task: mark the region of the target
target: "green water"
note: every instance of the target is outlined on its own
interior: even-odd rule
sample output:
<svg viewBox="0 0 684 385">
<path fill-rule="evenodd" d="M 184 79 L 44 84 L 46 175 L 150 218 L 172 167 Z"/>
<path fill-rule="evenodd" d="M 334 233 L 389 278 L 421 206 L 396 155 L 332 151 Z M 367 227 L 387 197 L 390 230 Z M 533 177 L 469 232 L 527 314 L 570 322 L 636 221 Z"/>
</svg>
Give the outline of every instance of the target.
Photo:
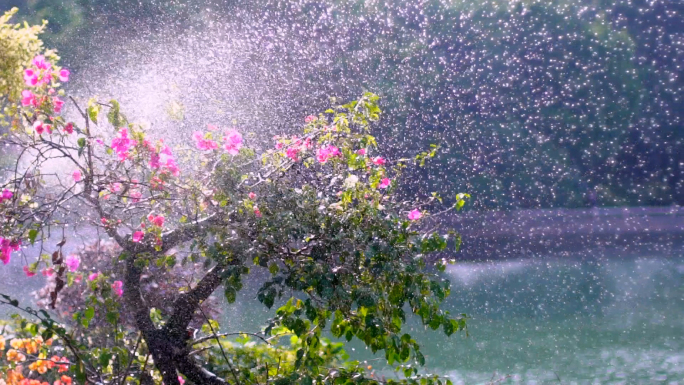
<svg viewBox="0 0 684 385">
<path fill-rule="evenodd" d="M 452 267 L 446 275 L 452 282 L 452 294 L 444 308 L 454 312 L 465 312 L 472 317 L 469 323 L 470 337 L 460 333 L 448 338 L 437 332 L 427 331 L 415 321 L 410 326 L 422 345 L 427 361 L 427 370 L 447 375 L 457 384 L 481 384 L 504 378 L 500 383 L 553 384 L 684 384 L 684 252 L 626 257 L 617 253 L 601 259 L 593 257 L 548 257 L 487 263 L 462 263 Z M 248 282 L 235 305 L 227 305 L 221 327 L 223 331 L 258 331 L 272 313 L 256 302 L 257 281 Z M 348 347 L 353 358 L 365 360 L 384 375 L 393 376 L 381 363 L 380 356 L 373 356 L 357 342 Z M 25 281 L 11 282 L 8 270 L 0 278 L 0 289 L 16 293 L 20 298 L 31 299 Z"/>
<path fill-rule="evenodd" d="M 453 267 L 447 274 L 453 285 L 452 295 L 444 307 L 455 312 L 467 312 L 472 318 L 469 324 L 470 336 L 456 335 L 449 338 L 413 323 L 411 328 L 423 346 L 428 370 L 449 376 L 455 383 L 479 384 L 502 379 L 501 383 L 550 384 L 684 384 L 684 254 L 672 256 L 640 256 L 627 258 L 617 255 L 605 259 L 583 258 L 546 258 L 488 263 L 464 263 Z M 235 305 L 229 307 L 222 329 L 257 331 L 259 323 L 268 318 L 268 312 L 260 307 Z M 383 368 L 379 359 L 356 343 L 351 345 L 350 352 L 354 358 L 365 360 L 387 376 L 394 376 Z M 249 287 L 243 297 L 247 300 L 255 294 Z"/>
</svg>

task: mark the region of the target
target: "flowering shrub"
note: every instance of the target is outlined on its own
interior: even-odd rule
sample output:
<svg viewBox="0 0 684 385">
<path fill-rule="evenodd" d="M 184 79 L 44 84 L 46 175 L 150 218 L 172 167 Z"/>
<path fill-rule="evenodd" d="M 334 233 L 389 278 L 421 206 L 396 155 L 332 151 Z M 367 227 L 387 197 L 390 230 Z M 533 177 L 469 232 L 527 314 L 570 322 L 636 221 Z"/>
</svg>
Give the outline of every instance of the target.
<svg viewBox="0 0 684 385">
<path fill-rule="evenodd" d="M 51 234 L 62 233 L 62 241 L 48 254 L 23 256 L 27 277 L 39 272 L 48 277 L 49 286 L 39 294 L 41 306 L 74 313 L 73 320 L 87 330 L 108 330 L 106 343 L 85 333 L 70 333 L 50 320 L 40 323 L 69 347 L 73 364 L 69 370 L 79 382 L 154 382 L 175 385 L 187 380 L 197 384 L 252 383 L 397 383 L 443 383 L 443 378 L 419 375 L 414 365 L 425 364 L 419 345 L 403 328 L 409 310 L 427 326 L 450 335 L 465 328 L 465 315 L 453 316 L 439 307 L 449 290 L 449 284 L 427 267 L 432 264 L 442 271 L 449 260 L 429 257 L 451 244 L 457 249 L 461 241 L 455 233 L 424 230 L 425 219 L 462 207 L 467 194 L 460 194 L 447 205 L 438 194 L 406 200 L 396 193 L 405 167 L 423 164 L 436 150 L 420 154 L 414 159 L 387 159 L 381 156 L 369 126 L 381 116 L 377 96 L 367 92 L 357 101 L 332 107 L 321 114 L 304 118 L 301 136 L 276 136 L 273 148 L 257 152 L 235 128 L 211 126 L 187 136 L 192 147 L 168 143 L 125 117 L 117 101 L 71 101 L 80 118 L 73 122 L 60 115 L 66 108 L 58 87 L 70 74 L 38 55 L 25 70 L 21 106 L 22 124 L 3 137 L 3 143 L 18 153 L 15 166 L 1 185 L 3 199 L 0 206 L 3 263 L 25 245 L 40 243 L 43 251 Z M 256 269 L 269 273 L 256 298 L 269 308 L 288 299 L 262 331 L 223 333 L 202 306 L 220 285 L 229 303 L 235 300 L 243 279 Z M 342 363 L 344 356 L 339 344 L 328 342 L 321 335 L 327 329 L 337 338 L 358 339 L 374 352 L 383 351 L 387 362 L 401 370 L 405 380 L 382 380 L 355 363 Z M 85 254 L 63 256 L 62 247 L 81 230 L 104 234 L 116 245 L 94 260 Z M 228 341 L 233 334 L 253 336 L 255 340 Z M 277 344 L 283 334 L 290 337 L 290 345 Z M 192 322 L 199 326 L 199 336 L 189 328 Z M 199 261 L 206 269 L 191 267 Z"/>
</svg>

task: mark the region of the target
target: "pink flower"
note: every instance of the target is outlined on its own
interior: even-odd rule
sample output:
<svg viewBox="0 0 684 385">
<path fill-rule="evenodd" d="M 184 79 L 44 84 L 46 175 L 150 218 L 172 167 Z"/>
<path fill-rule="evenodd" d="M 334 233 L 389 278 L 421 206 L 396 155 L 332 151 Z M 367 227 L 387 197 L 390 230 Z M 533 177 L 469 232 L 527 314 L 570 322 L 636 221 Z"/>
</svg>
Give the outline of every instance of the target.
<svg viewBox="0 0 684 385">
<path fill-rule="evenodd" d="M 68 122 L 64 127 L 64 131 L 68 134 L 72 134 L 74 129 L 74 126 L 72 122 Z"/>
<path fill-rule="evenodd" d="M 229 154 L 234 156 L 238 154 L 240 149 L 243 145 L 243 140 L 242 135 L 238 132 L 234 130 L 228 130 L 223 138 L 224 143 L 225 141 L 224 148 Z"/>
<path fill-rule="evenodd" d="M 214 131 L 218 130 L 218 127 L 214 125 L 210 124 L 208 124 L 207 127 L 209 131 Z"/>
<path fill-rule="evenodd" d="M 356 153 L 361 156 L 365 156 L 366 154 L 366 149 L 362 149 L 364 148 L 357 150 Z"/>
<path fill-rule="evenodd" d="M 408 215 L 408 219 L 413 221 L 416 220 L 420 219 L 422 216 L 421 210 L 415 209 L 411 211 L 410 211 Z"/>
<path fill-rule="evenodd" d="M 5 264 L 10 263 L 11 255 L 12 251 L 16 251 L 19 250 L 20 242 L 18 241 L 11 241 L 7 239 L 0 237 L 0 260 Z"/>
<path fill-rule="evenodd" d="M 140 231 L 137 231 L 133 233 L 132 237 L 132 241 L 136 243 L 140 243 L 144 236 L 144 232 Z"/>
<path fill-rule="evenodd" d="M 115 294 L 116 294 L 120 297 L 122 297 L 123 293 L 123 282 L 121 281 L 115 281 L 111 286 Z"/>
<path fill-rule="evenodd" d="M 32 271 L 29 267 L 30 266 L 23 266 L 23 270 L 26 276 L 30 278 L 36 275 L 36 273 Z"/>
<path fill-rule="evenodd" d="M 23 106 L 28 106 L 30 105 L 37 106 L 37 101 L 34 94 L 29 90 L 23 90 L 21 96 L 22 94 L 22 97 L 21 102 Z"/>
<path fill-rule="evenodd" d="M 338 148 L 332 145 L 330 145 L 319 148 L 316 155 L 317 159 L 320 163 L 325 163 L 331 158 L 335 156 L 341 155 L 341 153 Z"/>
<path fill-rule="evenodd" d="M 391 183 L 391 180 L 388 178 L 383 178 L 380 182 L 378 186 L 381 189 L 385 189 L 389 187 Z"/>
<path fill-rule="evenodd" d="M 82 175 L 81 171 L 77 169 L 72 174 L 72 176 L 75 182 L 80 182 L 82 179 Z"/>
<path fill-rule="evenodd" d="M 156 216 L 153 214 L 149 214 L 147 218 L 152 224 L 159 227 L 163 227 L 165 217 L 161 215 Z"/>
<path fill-rule="evenodd" d="M 50 276 L 54 275 L 54 269 L 51 267 L 48 268 L 41 271 L 42 275 L 46 277 L 52 277 Z"/>
<path fill-rule="evenodd" d="M 299 149 L 297 148 L 291 147 L 286 150 L 286 156 L 294 161 L 297 161 L 297 155 L 299 151 Z"/>
<path fill-rule="evenodd" d="M 178 376 L 178 380 L 180 384 L 181 385 L 182 385 L 186 382 L 185 381 L 181 376 Z"/>
<path fill-rule="evenodd" d="M 59 77 L 60 81 L 65 82 L 67 82 L 69 79 L 70 71 L 67 69 L 61 69 L 59 73 Z"/>
<path fill-rule="evenodd" d="M 26 85 L 29 86 L 36 86 L 38 82 L 38 76 L 34 70 L 29 68 L 24 71 L 24 80 Z"/>
<path fill-rule="evenodd" d="M 88 280 L 90 281 L 94 281 L 95 280 L 99 277 L 101 273 L 99 272 L 95 272 L 97 273 L 93 273 L 88 276 Z"/>
<path fill-rule="evenodd" d="M 36 121 L 33 127 L 36 132 L 38 135 L 42 135 L 44 133 L 45 129 L 45 127 L 41 121 Z"/>
<path fill-rule="evenodd" d="M 305 117 L 305 123 L 310 123 L 317 120 L 317 117 L 313 115 L 308 115 L 310 116 Z"/>
<path fill-rule="evenodd" d="M 372 159 L 372 162 L 377 165 L 384 165 L 386 164 L 386 160 L 382 157 L 379 156 Z"/>
<path fill-rule="evenodd" d="M 42 55 L 38 55 L 32 60 L 33 65 L 39 69 L 47 70 L 47 69 L 51 68 L 51 64 L 44 59 L 46 58 Z"/>
<path fill-rule="evenodd" d="M 200 150 L 212 150 L 218 148 L 218 144 L 212 140 L 208 139 L 205 139 L 203 134 L 199 131 L 197 131 L 193 133 L 193 137 L 195 141 L 196 145 L 196 147 Z"/>
<path fill-rule="evenodd" d="M 109 190 L 112 192 L 118 192 L 120 191 L 122 187 L 121 183 L 114 183 L 109 186 Z"/>
<path fill-rule="evenodd" d="M 137 203 L 140 202 L 142 195 L 143 194 L 139 191 L 133 191 L 129 194 L 133 203 Z"/>
<path fill-rule="evenodd" d="M 261 216 L 262 218 L 262 214 L 259 209 L 259 208 L 255 206 L 253 210 L 254 213 L 256 217 L 260 218 Z"/>
<path fill-rule="evenodd" d="M 127 159 L 128 155 L 128 150 L 137 144 L 136 141 L 128 138 L 128 129 L 124 127 L 119 129 L 118 136 L 112 139 L 111 148 L 118 154 L 119 160 L 123 161 Z"/>
<path fill-rule="evenodd" d="M 64 101 L 60 100 L 59 98 L 55 97 L 54 99 L 53 97 L 54 111 L 54 112 L 59 113 L 60 113 L 64 104 Z"/>
<path fill-rule="evenodd" d="M 249 199 L 254 200 L 256 199 L 256 194 L 253 192 L 251 192 L 248 194 L 249 198 Z"/>
<path fill-rule="evenodd" d="M 284 147 L 284 143 L 282 142 L 277 142 L 275 146 L 276 150 L 277 148 L 278 150 L 283 148 Z"/>
<path fill-rule="evenodd" d="M 66 258 L 65 263 L 71 272 L 73 272 L 77 270 L 80 265 L 80 260 L 78 256 L 74 255 L 70 255 Z"/>
<path fill-rule="evenodd" d="M 13 192 L 5 188 L 6 189 L 3 189 L 2 193 L 0 196 L 0 203 L 4 200 L 8 200 L 12 199 L 13 195 L 14 195 Z"/>
</svg>

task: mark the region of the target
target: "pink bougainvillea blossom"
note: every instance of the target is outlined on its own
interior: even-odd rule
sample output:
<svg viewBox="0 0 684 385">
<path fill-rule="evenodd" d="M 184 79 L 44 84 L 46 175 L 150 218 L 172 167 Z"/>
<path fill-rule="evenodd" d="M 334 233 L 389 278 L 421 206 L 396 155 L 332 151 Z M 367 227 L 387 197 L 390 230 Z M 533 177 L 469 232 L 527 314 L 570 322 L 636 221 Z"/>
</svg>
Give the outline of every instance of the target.
<svg viewBox="0 0 684 385">
<path fill-rule="evenodd" d="M 299 160 L 298 159 L 298 152 L 301 151 L 297 148 L 295 147 L 291 147 L 286 150 L 286 156 L 292 160 L 295 161 Z"/>
<path fill-rule="evenodd" d="M 117 154 L 120 161 L 123 161 L 127 159 L 129 155 L 128 150 L 137 144 L 137 141 L 133 140 L 128 137 L 128 130 L 125 126 L 119 129 L 118 136 L 112 139 L 111 147 Z"/>
<path fill-rule="evenodd" d="M 388 178 L 383 178 L 380 182 L 377 188 L 384 189 L 388 188 L 391 184 L 391 180 Z"/>
<path fill-rule="evenodd" d="M 165 217 L 161 215 L 155 215 L 151 213 L 151 214 L 148 215 L 147 219 L 154 225 L 159 227 L 163 227 Z"/>
<path fill-rule="evenodd" d="M 262 214 L 259 208 L 255 206 L 253 209 L 253 211 L 256 217 L 260 218 L 261 216 L 262 218 Z"/>
<path fill-rule="evenodd" d="M 100 272 L 96 272 L 89 275 L 88 278 L 89 281 L 93 281 L 97 279 L 101 274 Z"/>
<path fill-rule="evenodd" d="M 137 231 L 133 233 L 132 237 L 132 241 L 136 243 L 140 243 L 144 236 L 144 232 L 142 231 Z"/>
<path fill-rule="evenodd" d="M 129 193 L 129 195 L 133 203 L 139 203 L 142 197 L 142 193 L 140 191 L 134 190 Z"/>
<path fill-rule="evenodd" d="M 26 85 L 29 86 L 36 86 L 38 82 L 38 75 L 35 70 L 29 68 L 24 71 L 24 80 Z"/>
<path fill-rule="evenodd" d="M 36 55 L 32 61 L 32 62 L 35 67 L 39 69 L 46 70 L 51 68 L 51 64 L 50 63 L 46 61 L 45 57 L 42 55 Z"/>
<path fill-rule="evenodd" d="M 336 156 L 342 155 L 338 148 L 332 145 L 327 145 L 329 146 L 324 146 L 318 149 L 316 155 L 317 160 L 321 163 L 326 163 L 330 159 Z"/>
<path fill-rule="evenodd" d="M 122 297 L 123 293 L 123 283 L 124 282 L 116 280 L 111 286 L 115 294 L 116 294 L 120 297 Z"/>
<path fill-rule="evenodd" d="M 41 271 L 42 275 L 46 277 L 52 277 L 50 276 L 54 275 L 54 268 L 52 267 L 50 267 Z"/>
<path fill-rule="evenodd" d="M 59 113 L 60 113 L 63 107 L 64 103 L 65 102 L 56 97 L 53 98 L 54 112 Z"/>
<path fill-rule="evenodd" d="M 69 80 L 70 72 L 68 69 L 61 69 L 58 76 L 59 76 L 60 81 L 65 82 L 66 82 Z"/>
<path fill-rule="evenodd" d="M 276 143 L 275 148 L 279 150 L 283 148 L 284 147 L 284 143 L 280 141 Z"/>
<path fill-rule="evenodd" d="M 256 199 L 256 194 L 253 192 L 251 192 L 248 194 L 249 198 L 249 199 L 254 200 Z"/>
<path fill-rule="evenodd" d="M 196 147 L 200 150 L 212 150 L 218 148 L 218 144 L 214 141 L 210 139 L 206 139 L 202 133 L 203 132 L 197 131 L 193 133 L 193 138 L 195 141 Z"/>
<path fill-rule="evenodd" d="M 78 256 L 74 255 L 70 255 L 66 258 L 65 263 L 66 265 L 69 269 L 69 271 L 73 272 L 77 270 L 80 265 L 80 259 Z"/>
<path fill-rule="evenodd" d="M 21 102 L 23 106 L 28 106 L 30 105 L 36 107 L 37 105 L 37 100 L 35 95 L 29 90 L 23 90 L 21 94 L 22 97 Z"/>
<path fill-rule="evenodd" d="M 23 266 L 23 270 L 26 276 L 30 278 L 36 275 L 37 274 L 28 267 L 30 266 Z"/>
<path fill-rule="evenodd" d="M 372 159 L 372 162 L 377 165 L 385 165 L 386 163 L 386 159 L 382 157 L 379 156 Z"/>
<path fill-rule="evenodd" d="M 357 150 L 356 153 L 361 156 L 365 156 L 366 154 L 366 149 L 362 149 L 364 148 Z"/>
<path fill-rule="evenodd" d="M 72 122 L 68 122 L 64 127 L 64 132 L 66 132 L 68 134 L 72 134 L 74 130 L 74 126 Z"/>
<path fill-rule="evenodd" d="M 416 220 L 420 219 L 422 216 L 423 215 L 421 211 L 417 209 L 414 209 L 408 213 L 408 219 L 413 221 Z"/>
<path fill-rule="evenodd" d="M 75 182 L 80 182 L 82 179 L 82 175 L 81 171 L 77 169 L 72 174 L 72 178 L 73 178 Z"/>
<path fill-rule="evenodd" d="M 9 264 L 11 257 L 11 253 L 14 251 L 18 251 L 21 243 L 17 241 L 11 241 L 7 239 L 0 237 L 0 260 L 5 264 Z"/>
<path fill-rule="evenodd" d="M 235 130 L 230 130 L 226 131 L 225 135 L 223 138 L 224 144 L 224 148 L 229 154 L 234 156 L 238 154 L 243 145 L 243 139 L 241 134 Z"/>
<path fill-rule="evenodd" d="M 317 120 L 317 117 L 313 115 L 310 115 L 305 117 L 305 123 L 310 123 Z"/>
<path fill-rule="evenodd" d="M 14 196 L 13 192 L 6 188 L 4 189 L 3 189 L 1 194 L 0 195 L 0 203 L 1 203 L 5 200 L 10 200 Z"/>
</svg>

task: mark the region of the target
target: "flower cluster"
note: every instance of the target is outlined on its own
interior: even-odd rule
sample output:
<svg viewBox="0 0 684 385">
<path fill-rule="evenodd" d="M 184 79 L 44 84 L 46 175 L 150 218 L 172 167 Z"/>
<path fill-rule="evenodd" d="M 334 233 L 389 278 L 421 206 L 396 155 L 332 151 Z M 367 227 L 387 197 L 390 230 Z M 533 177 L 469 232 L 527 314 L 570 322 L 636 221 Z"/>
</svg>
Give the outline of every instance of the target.
<svg viewBox="0 0 684 385">
<path fill-rule="evenodd" d="M 319 163 L 325 163 L 332 158 L 341 155 L 340 150 L 336 147 L 332 145 L 328 145 L 322 147 L 317 150 L 316 154 L 316 158 Z"/>
<path fill-rule="evenodd" d="M 209 132 L 204 133 L 200 131 L 193 132 L 193 137 L 197 149 L 204 151 L 216 150 L 220 146 L 214 139 L 214 132 L 218 130 L 216 126 L 209 124 L 208 127 Z M 243 137 L 239 132 L 233 129 L 224 130 L 223 136 L 221 140 L 224 142 L 223 147 L 226 152 L 233 156 L 238 155 L 240 150 L 243 146 Z"/>
<path fill-rule="evenodd" d="M 6 189 L 3 189 L 1 194 L 0 195 L 0 204 L 1 204 L 6 200 L 10 200 L 12 199 L 14 195 L 13 192 L 5 188 Z"/>
<path fill-rule="evenodd" d="M 36 378 L 34 374 L 44 375 L 53 369 L 57 373 L 54 376 L 58 378 L 52 385 L 72 385 L 72 378 L 60 373 L 66 373 L 69 369 L 70 362 L 68 358 L 56 355 L 48 358 L 47 350 L 52 344 L 52 339 L 44 340 L 39 336 L 29 338 L 14 338 L 9 341 L 10 348 L 4 354 L 0 352 L 0 359 L 3 358 L 12 365 L 13 369 L 8 369 L 4 373 L 0 373 L 0 384 L 13 385 L 49 385 L 49 383 Z M 5 351 L 6 343 L 4 337 L 0 334 L 0 351 Z M 25 375 L 25 366 L 28 362 L 27 368 L 30 372 Z"/>
<path fill-rule="evenodd" d="M 40 118 L 40 114 L 36 114 L 36 118 L 33 122 L 32 127 L 35 133 L 40 135 L 53 133 L 55 119 L 51 116 L 53 113 L 60 114 L 65 103 L 57 95 L 56 87 L 58 87 L 60 82 L 68 82 L 70 74 L 69 70 L 56 68 L 42 55 L 38 55 L 31 61 L 31 66 L 25 69 L 23 75 L 26 86 L 31 88 L 22 91 L 21 96 L 21 106 L 42 109 L 42 114 L 46 117 Z M 73 131 L 73 124 L 68 124 L 64 126 L 64 132 L 70 135 Z"/>
<path fill-rule="evenodd" d="M 11 256 L 12 251 L 18 251 L 21 245 L 21 241 L 14 241 L 0 237 L 0 260 L 5 264 L 9 263 Z"/>
</svg>

